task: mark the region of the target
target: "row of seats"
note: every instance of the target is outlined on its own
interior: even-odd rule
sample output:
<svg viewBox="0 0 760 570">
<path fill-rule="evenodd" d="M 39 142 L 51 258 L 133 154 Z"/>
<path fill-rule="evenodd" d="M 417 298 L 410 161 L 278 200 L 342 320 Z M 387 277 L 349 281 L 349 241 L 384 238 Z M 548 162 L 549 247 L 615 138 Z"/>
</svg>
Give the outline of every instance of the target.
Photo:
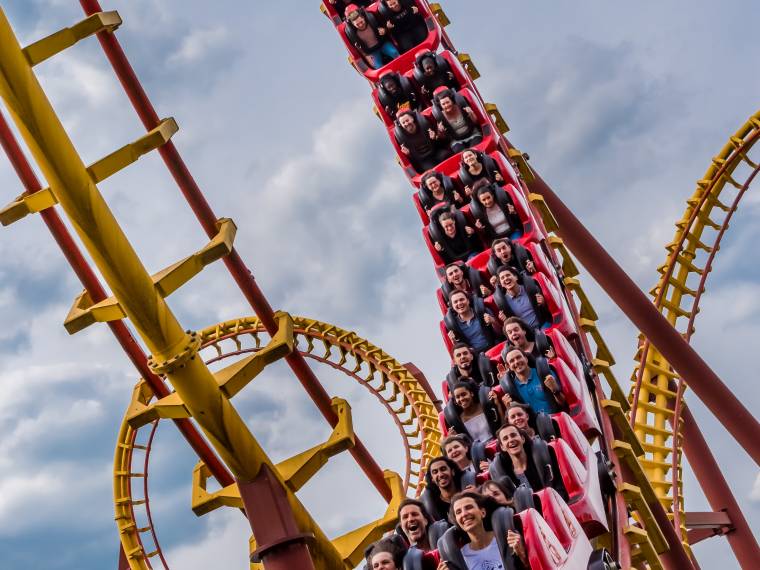
<svg viewBox="0 0 760 570">
<path fill-rule="evenodd" d="M 441 331 L 454 363 L 443 385 L 446 404 L 439 418 L 444 435 L 443 456 L 429 460 L 425 488 L 418 502 L 410 499 L 400 505 L 398 531 L 367 550 L 367 568 L 379 569 L 469 568 L 476 553 L 466 545 L 488 533 L 503 568 L 598 568 L 607 555 L 594 551 L 588 539 L 608 531 L 604 495 L 612 492 L 603 457 L 594 452 L 588 440 L 600 430 L 586 382 L 587 366 L 571 344 L 578 334 L 563 293 L 561 279 L 546 246 L 543 226 L 534 216 L 518 174 L 503 152 L 505 147 L 474 86 L 453 53 L 439 50 L 442 31 L 424 0 L 386 0 L 350 4 L 336 0 L 326 0 L 322 10 L 332 19 L 356 69 L 373 85 L 372 99 L 407 176 L 416 189 L 412 197 L 423 224 L 423 235 L 442 283 L 437 293 L 443 316 Z M 407 39 L 414 36 L 416 45 L 398 40 L 389 10 L 407 23 Z M 394 50 L 380 45 L 392 42 Z"/>
</svg>

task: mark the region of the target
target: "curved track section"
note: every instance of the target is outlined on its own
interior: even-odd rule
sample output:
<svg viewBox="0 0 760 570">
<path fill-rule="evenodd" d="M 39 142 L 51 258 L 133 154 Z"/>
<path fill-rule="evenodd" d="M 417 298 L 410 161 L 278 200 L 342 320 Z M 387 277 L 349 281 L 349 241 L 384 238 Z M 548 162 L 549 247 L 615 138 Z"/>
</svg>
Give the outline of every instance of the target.
<svg viewBox="0 0 760 570">
<path fill-rule="evenodd" d="M 303 317 L 293 317 L 296 348 L 303 356 L 330 366 L 354 379 L 371 392 L 392 415 L 405 449 L 404 490 L 414 489 L 418 495 L 425 484 L 423 475 L 429 460 L 440 453 L 440 435 L 436 406 L 409 369 L 375 345 L 352 332 L 327 323 Z M 159 422 L 154 422 L 140 430 L 131 429 L 125 418 L 120 430 L 114 458 L 114 495 L 116 518 L 124 551 L 135 569 L 151 569 L 157 556 L 163 568 L 169 568 L 161 550 L 152 521 L 148 488 L 148 468 L 153 439 Z M 198 332 L 202 343 L 201 354 L 209 365 L 225 360 L 254 353 L 266 346 L 270 339 L 259 318 L 248 317 L 222 322 Z M 150 388 L 142 380 L 136 387 L 136 398 L 147 406 L 153 398 Z"/>
<path fill-rule="evenodd" d="M 656 306 L 675 328 L 689 340 L 695 331 L 694 321 L 699 311 L 699 304 L 721 242 L 742 199 L 760 169 L 760 159 L 751 159 L 750 154 L 760 135 L 760 112 L 757 112 L 733 135 L 715 158 L 693 194 L 687 201 L 687 209 L 676 225 L 677 230 L 673 241 L 665 247 L 669 253 L 665 263 L 657 269 L 662 276 L 651 292 Z M 682 540 L 686 541 L 682 478 L 682 437 L 680 433 L 684 393 L 687 386 L 653 345 L 641 336 L 640 347 L 635 358 L 637 362 L 632 378 L 630 421 L 647 454 L 641 462 L 662 504 L 671 513 Z"/>
</svg>

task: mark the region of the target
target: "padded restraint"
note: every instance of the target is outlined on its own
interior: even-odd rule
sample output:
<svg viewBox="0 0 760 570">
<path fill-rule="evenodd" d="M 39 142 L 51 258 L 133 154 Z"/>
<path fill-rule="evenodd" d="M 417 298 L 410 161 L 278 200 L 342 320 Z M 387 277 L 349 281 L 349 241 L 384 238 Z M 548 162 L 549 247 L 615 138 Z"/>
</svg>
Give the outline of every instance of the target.
<svg viewBox="0 0 760 570">
<path fill-rule="evenodd" d="M 507 532 L 510 530 L 515 530 L 514 517 L 514 510 L 508 507 L 499 507 L 491 514 L 491 524 L 505 570 L 514 570 L 519 567 L 516 563 L 514 553 L 507 543 Z"/>
<path fill-rule="evenodd" d="M 454 526 L 446 531 L 437 543 L 437 547 L 442 559 L 447 563 L 449 570 L 468 570 L 466 563 L 460 549 L 461 545 L 460 541 L 461 531 Z"/>
</svg>

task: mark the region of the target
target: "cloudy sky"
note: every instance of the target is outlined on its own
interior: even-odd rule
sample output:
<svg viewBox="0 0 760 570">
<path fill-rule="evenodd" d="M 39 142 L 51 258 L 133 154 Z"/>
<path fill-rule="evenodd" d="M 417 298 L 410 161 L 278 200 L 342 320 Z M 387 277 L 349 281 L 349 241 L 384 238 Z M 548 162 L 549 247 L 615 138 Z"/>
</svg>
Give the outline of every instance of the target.
<svg viewBox="0 0 760 570">
<path fill-rule="evenodd" d="M 436 279 L 422 242 L 409 188 L 371 107 L 368 84 L 347 65 L 343 46 L 315 2 L 209 2 L 170 0 L 104 1 L 104 9 L 118 9 L 125 23 L 117 34 L 161 116 L 175 116 L 181 128 L 174 140 L 218 215 L 233 217 L 239 228 L 236 244 L 274 306 L 355 330 L 403 361 L 414 361 L 436 384 L 449 365 L 437 331 Z M 442 4 L 453 22 L 448 30 L 459 50 L 470 53 L 483 76 L 477 83 L 486 98 L 498 104 L 512 131 L 510 138 L 643 289 L 650 288 L 688 196 L 728 137 L 757 109 L 760 80 L 756 72 L 758 3 L 746 0 L 720 4 L 703 0 L 635 3 L 450 0 Z M 97 326 L 69 338 L 61 324 L 80 287 L 38 218 L 30 218 L 0 232 L 0 558 L 0 568 L 99 569 L 115 567 L 117 548 L 110 479 L 114 440 L 136 376 L 104 326 Z M 748 355 L 758 347 L 760 303 L 755 241 L 760 238 L 760 200 L 749 191 L 725 241 L 702 306 L 694 341 L 710 364 L 751 410 L 760 410 L 760 397 Z M 171 424 L 159 427 L 151 469 L 151 494 L 159 539 L 173 569 L 245 567 L 247 524 L 235 511 L 195 518 L 189 510 L 192 455 Z M 92 39 L 39 66 L 38 75 L 84 160 L 89 163 L 141 135 L 141 127 L 97 45 Z M 102 190 L 147 267 L 153 272 L 200 248 L 206 240 L 156 155 L 100 185 Z M 321 441 L 329 432 L 284 367 L 279 366 L 234 400 L 270 455 L 277 461 Z M 382 514 L 383 505 L 347 457 L 339 457 L 300 494 L 329 534 L 337 535 Z M 171 297 L 170 304 L 186 327 L 199 328 L 251 312 L 220 264 Z M 352 402 L 356 429 L 385 467 L 401 469 L 401 449 L 390 418 L 359 386 L 319 368 L 330 392 Z M 760 528 L 760 485 L 757 468 L 694 397 L 688 399 L 754 528 Z M 82 18 L 75 0 L 7 0 L 1 3 L 24 45 Z M 637 332 L 587 277 L 584 281 L 601 316 L 601 327 L 617 358 L 616 375 L 624 383 L 630 375 Z M 696 547 L 704 568 L 734 565 L 725 541 L 715 539 Z M 13 171 L 0 159 L 0 185 L 6 202 L 22 191 Z M 687 510 L 709 510 L 691 475 L 687 473 Z"/>
</svg>

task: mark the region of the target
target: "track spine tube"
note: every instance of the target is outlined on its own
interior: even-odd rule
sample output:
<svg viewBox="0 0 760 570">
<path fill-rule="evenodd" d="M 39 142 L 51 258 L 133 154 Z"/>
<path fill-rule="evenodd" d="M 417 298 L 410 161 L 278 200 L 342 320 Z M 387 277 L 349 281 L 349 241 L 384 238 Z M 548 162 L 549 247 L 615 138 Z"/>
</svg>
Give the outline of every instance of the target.
<svg viewBox="0 0 760 570">
<path fill-rule="evenodd" d="M 159 122 L 158 116 L 114 34 L 110 32 L 101 32 L 96 35 L 106 55 L 140 119 L 147 130 L 153 129 Z M 168 140 L 158 151 L 187 201 L 210 239 L 217 233 L 216 222 L 217 218 L 172 142 Z M 274 335 L 277 330 L 273 309 L 258 286 L 252 273 L 246 266 L 239 254 L 234 248 L 223 260 L 238 286 L 270 335 Z M 294 352 L 286 357 L 286 361 L 324 417 L 333 428 L 338 420 L 330 405 L 330 397 L 301 354 Z M 386 501 L 391 500 L 391 491 L 386 484 L 383 471 L 357 436 L 353 447 L 350 452 L 370 481 Z M 80 0 L 80 4 L 87 15 L 102 11 L 98 0 Z"/>
<path fill-rule="evenodd" d="M 533 181 L 527 183 L 531 190 L 543 196 L 558 223 L 558 233 L 579 261 L 632 322 L 658 349 L 684 378 L 695 393 L 713 413 L 739 444 L 743 447 L 756 463 L 760 464 L 760 424 L 681 335 L 674 329 L 624 271 L 536 172 Z"/>
<path fill-rule="evenodd" d="M 95 303 L 105 299 L 107 295 L 98 278 L 81 252 L 56 211 L 51 208 L 40 212 L 44 222 L 83 286 Z M 124 323 L 119 320 L 107 323 L 110 329 L 140 375 L 144 378 L 158 398 L 168 396 L 170 392 L 161 378 L 155 375 L 147 366 L 147 357 Z M 216 479 L 223 487 L 233 483 L 234 479 L 193 424 L 188 419 L 175 419 L 175 424 L 193 449 L 209 468 Z M 39 191 L 42 187 L 1 112 L 0 115 L 0 142 L 24 186 L 26 195 Z"/>
<path fill-rule="evenodd" d="M 684 406 L 682 413 L 683 423 L 682 430 L 684 451 L 698 481 L 713 511 L 726 511 L 734 527 L 725 535 L 742 569 L 749 570 L 755 567 L 760 559 L 760 548 L 748 523 L 717 463 L 688 406 Z"/>
</svg>

